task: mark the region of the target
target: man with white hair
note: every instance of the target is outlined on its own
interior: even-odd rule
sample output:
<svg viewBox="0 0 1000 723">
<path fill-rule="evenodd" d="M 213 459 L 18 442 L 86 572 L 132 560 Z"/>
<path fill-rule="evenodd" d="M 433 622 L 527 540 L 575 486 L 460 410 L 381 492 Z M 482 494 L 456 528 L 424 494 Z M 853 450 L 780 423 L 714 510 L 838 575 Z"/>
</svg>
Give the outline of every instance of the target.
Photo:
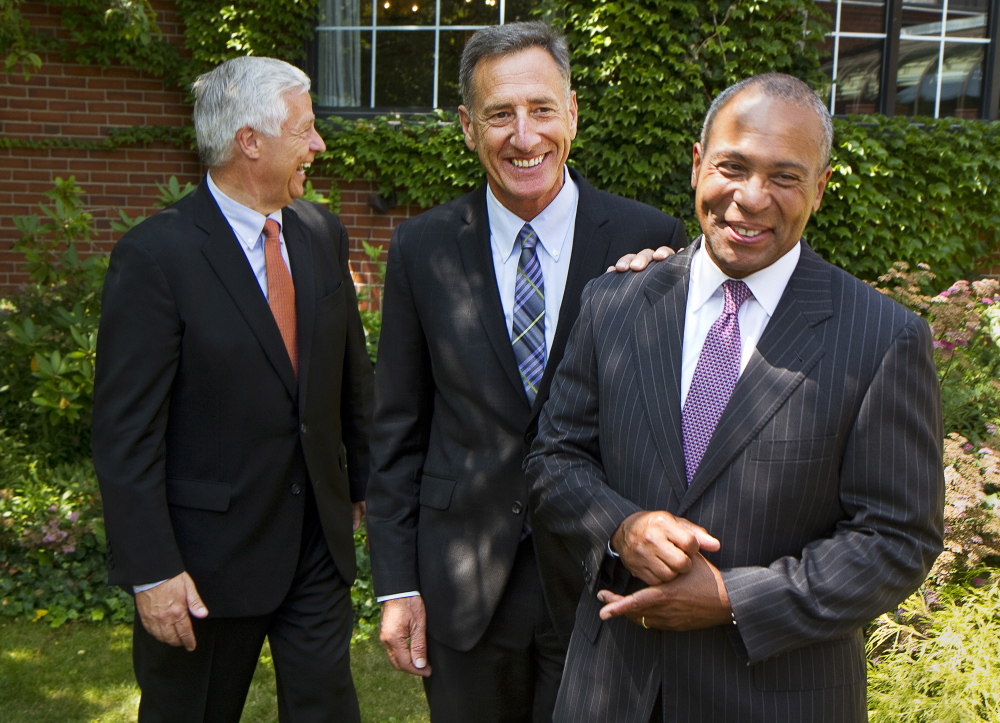
<svg viewBox="0 0 1000 723">
<path fill-rule="evenodd" d="M 348 262 L 348 236 L 336 216 L 301 200 L 306 171 L 325 144 L 315 130 L 307 75 L 275 59 L 246 57 L 231 60 L 200 77 L 193 85 L 198 146 L 209 173 L 194 193 L 130 230 L 115 246 L 105 284 L 95 392 L 93 452 L 105 506 L 110 581 L 135 592 L 134 667 L 141 690 L 139 721 L 238 721 L 265 636 L 275 663 L 281 722 L 357 721 L 361 718 L 348 664 L 355 562 L 352 531 L 364 512 L 372 375 Z"/>
</svg>

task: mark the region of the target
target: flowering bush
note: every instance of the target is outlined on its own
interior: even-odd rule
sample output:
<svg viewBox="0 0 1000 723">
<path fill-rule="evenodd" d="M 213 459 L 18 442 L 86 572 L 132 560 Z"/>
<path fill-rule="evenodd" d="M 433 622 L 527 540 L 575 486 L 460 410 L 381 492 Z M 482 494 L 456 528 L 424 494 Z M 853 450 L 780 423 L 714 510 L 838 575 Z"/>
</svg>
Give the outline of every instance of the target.
<svg viewBox="0 0 1000 723">
<path fill-rule="evenodd" d="M 46 620 L 54 626 L 76 619 L 127 621 L 131 619 L 133 605 L 122 590 L 107 585 L 104 564 L 105 541 L 100 500 L 92 467 L 86 462 L 49 469 L 25 457 L 23 448 L 1 432 L 0 443 L 3 448 L 0 464 L 3 485 L 0 489 L 0 614 Z"/>
<path fill-rule="evenodd" d="M 945 429 L 962 435 L 974 441 L 980 441 L 993 434 L 1000 423 L 1000 294 L 1000 280 L 986 279 L 971 282 L 959 281 L 940 293 L 932 292 L 932 283 L 935 276 L 923 263 L 913 272 L 905 263 L 897 263 L 889 272 L 879 278 L 876 288 L 926 318 L 930 324 L 934 339 L 935 355 L 941 384 Z"/>
</svg>

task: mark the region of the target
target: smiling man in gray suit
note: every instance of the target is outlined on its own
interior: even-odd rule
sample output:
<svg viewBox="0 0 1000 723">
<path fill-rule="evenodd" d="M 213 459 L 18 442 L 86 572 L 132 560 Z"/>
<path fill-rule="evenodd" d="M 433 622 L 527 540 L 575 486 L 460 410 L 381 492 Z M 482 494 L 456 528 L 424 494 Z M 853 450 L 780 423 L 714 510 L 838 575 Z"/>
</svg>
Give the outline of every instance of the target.
<svg viewBox="0 0 1000 723">
<path fill-rule="evenodd" d="M 563 538 L 584 564 L 589 586 L 581 598 L 554 721 L 814 722 L 844 723 L 867 720 L 863 625 L 917 588 L 941 548 L 943 492 L 939 393 L 927 323 L 861 282 L 820 259 L 800 237 L 811 215 L 819 206 L 828 180 L 832 127 L 827 109 L 805 84 L 786 75 L 754 76 L 724 92 L 712 105 L 693 155 L 692 180 L 702 235 L 690 248 L 641 274 L 603 276 L 585 289 L 579 317 L 527 463 L 536 528 Z"/>
</svg>

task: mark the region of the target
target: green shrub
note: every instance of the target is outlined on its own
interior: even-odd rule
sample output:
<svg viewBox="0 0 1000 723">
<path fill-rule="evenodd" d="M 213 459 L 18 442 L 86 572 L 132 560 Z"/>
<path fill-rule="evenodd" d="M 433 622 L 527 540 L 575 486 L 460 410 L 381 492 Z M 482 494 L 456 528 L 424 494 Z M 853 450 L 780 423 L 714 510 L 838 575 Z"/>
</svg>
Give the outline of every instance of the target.
<svg viewBox="0 0 1000 723">
<path fill-rule="evenodd" d="M 133 609 L 129 596 L 121 589 L 105 584 L 105 538 L 100 500 L 95 476 L 89 461 L 48 468 L 28 459 L 22 446 L 0 434 L 5 451 L 0 463 L 3 485 L 0 489 L 0 614 L 45 621 L 54 627 L 71 620 L 130 622 Z"/>
<path fill-rule="evenodd" d="M 875 623 L 868 641 L 869 659 L 868 697 L 871 723 L 1000 723 L 1000 620 L 1000 585 L 988 584 L 978 589 L 972 585 L 935 590 L 927 587 L 911 596 L 895 614 L 882 615 Z"/>
</svg>

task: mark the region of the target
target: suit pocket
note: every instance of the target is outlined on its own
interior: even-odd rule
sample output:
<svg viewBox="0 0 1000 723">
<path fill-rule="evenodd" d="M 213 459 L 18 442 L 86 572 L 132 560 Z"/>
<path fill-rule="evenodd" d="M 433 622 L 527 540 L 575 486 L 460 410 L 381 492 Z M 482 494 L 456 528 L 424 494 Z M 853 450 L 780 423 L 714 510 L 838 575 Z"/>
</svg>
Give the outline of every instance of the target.
<svg viewBox="0 0 1000 723">
<path fill-rule="evenodd" d="M 316 315 L 325 313 L 339 306 L 345 300 L 345 287 L 342 281 L 337 289 L 331 293 L 319 299 L 316 303 Z"/>
<path fill-rule="evenodd" d="M 223 512 L 228 509 L 231 497 L 231 487 L 228 483 L 212 481 L 177 478 L 166 478 L 166 485 L 167 500 L 169 504 L 184 507 L 219 512 Z"/>
<path fill-rule="evenodd" d="M 751 460 L 758 461 L 770 461 L 787 462 L 820 460 L 832 457 L 834 453 L 837 436 L 825 436 L 823 437 L 782 440 L 757 440 L 750 444 L 748 451 Z"/>
<path fill-rule="evenodd" d="M 420 504 L 433 509 L 442 510 L 448 509 L 456 483 L 455 479 L 444 478 L 425 474 L 421 480 L 419 499 Z"/>
<path fill-rule="evenodd" d="M 790 651 L 750 666 L 754 685 L 762 691 L 788 691 L 821 689 L 860 683 L 866 681 L 866 667 L 863 641 L 860 632 L 848 638 L 812 645 Z"/>
</svg>

